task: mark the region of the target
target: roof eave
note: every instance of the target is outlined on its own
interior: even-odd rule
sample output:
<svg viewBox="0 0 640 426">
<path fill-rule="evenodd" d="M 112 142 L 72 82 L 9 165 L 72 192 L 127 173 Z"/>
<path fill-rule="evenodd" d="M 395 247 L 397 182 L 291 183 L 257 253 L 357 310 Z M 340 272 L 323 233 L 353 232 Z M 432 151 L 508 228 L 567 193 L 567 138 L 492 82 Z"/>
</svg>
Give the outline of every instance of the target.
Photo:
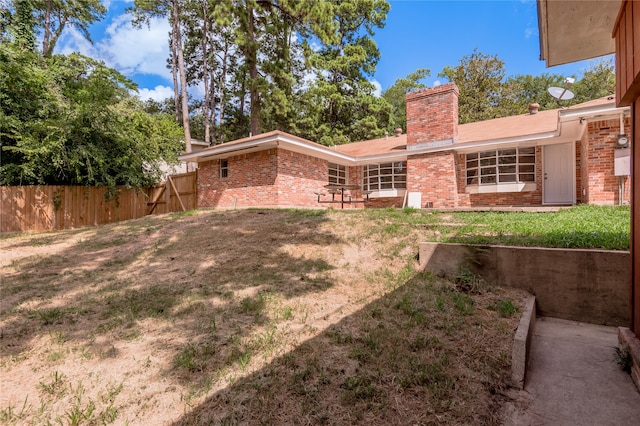
<svg viewBox="0 0 640 426">
<path fill-rule="evenodd" d="M 621 0 L 597 1 L 574 1 L 538 0 L 538 23 L 541 53 L 539 58 L 546 61 L 546 66 L 549 67 L 597 57 L 610 54 L 615 52 L 615 43 L 611 36 L 612 30 L 617 17 Z"/>
</svg>

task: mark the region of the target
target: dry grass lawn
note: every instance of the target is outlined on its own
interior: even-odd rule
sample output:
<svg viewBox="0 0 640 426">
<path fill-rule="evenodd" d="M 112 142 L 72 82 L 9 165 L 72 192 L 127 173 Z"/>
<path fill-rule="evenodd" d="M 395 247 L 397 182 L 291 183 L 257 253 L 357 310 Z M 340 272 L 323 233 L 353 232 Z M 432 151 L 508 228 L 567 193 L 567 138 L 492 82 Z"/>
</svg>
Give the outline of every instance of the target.
<svg viewBox="0 0 640 426">
<path fill-rule="evenodd" d="M 414 270 L 418 241 L 432 236 L 433 227 L 415 224 L 430 220 L 427 213 L 408 211 L 330 211 L 245 210 L 157 216 L 94 228 L 36 234 L 13 235 L 0 237 L 1 296 L 0 329 L 0 422 L 4 424 L 130 424 L 135 425 L 186 424 L 358 424 L 381 425 L 436 424 L 501 424 L 500 413 L 509 384 L 511 344 L 523 295 L 515 290 L 493 287 L 462 271 L 457 284 Z"/>
</svg>

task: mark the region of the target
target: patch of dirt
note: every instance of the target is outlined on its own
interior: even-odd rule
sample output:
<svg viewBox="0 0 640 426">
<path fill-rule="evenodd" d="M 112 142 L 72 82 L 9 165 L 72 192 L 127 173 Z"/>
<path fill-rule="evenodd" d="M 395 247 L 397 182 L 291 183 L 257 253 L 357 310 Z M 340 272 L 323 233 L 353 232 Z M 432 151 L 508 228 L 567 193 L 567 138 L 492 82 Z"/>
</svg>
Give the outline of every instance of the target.
<svg viewBox="0 0 640 426">
<path fill-rule="evenodd" d="M 464 423 L 499 424 L 496 414 L 508 387 L 512 336 L 519 317 L 501 317 L 494 307 L 502 299 L 522 307 L 522 294 L 514 290 L 494 288 L 472 295 L 461 293 L 450 283 L 414 270 L 413 255 L 428 229 L 393 218 L 380 221 L 366 212 L 245 210 L 157 216 L 95 228 L 0 237 L 0 333 L 2 389 L 0 393 L 0 419 L 7 424 L 73 423 L 78 424 L 234 424 L 364 423 L 379 424 Z"/>
</svg>

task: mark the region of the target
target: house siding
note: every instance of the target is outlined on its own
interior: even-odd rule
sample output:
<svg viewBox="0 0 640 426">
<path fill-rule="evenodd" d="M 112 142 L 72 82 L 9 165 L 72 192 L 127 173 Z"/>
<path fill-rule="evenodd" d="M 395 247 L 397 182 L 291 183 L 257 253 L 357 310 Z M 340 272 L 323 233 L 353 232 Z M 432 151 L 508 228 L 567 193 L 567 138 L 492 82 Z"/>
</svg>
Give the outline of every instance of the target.
<svg viewBox="0 0 640 426">
<path fill-rule="evenodd" d="M 277 201 L 278 207 L 312 207 L 316 208 L 326 206 L 317 202 L 316 192 L 321 192 L 328 183 L 328 161 L 302 154 L 281 149 L 277 149 L 277 175 L 276 179 L 277 193 Z"/>
<path fill-rule="evenodd" d="M 422 154 L 409 157 L 407 161 L 407 190 L 410 192 L 420 192 L 422 200 L 422 207 L 429 205 L 435 208 L 453 208 L 458 207 L 458 181 L 456 177 L 456 168 L 455 153 L 450 151 Z"/>
<path fill-rule="evenodd" d="M 588 123 L 587 136 L 583 143 L 581 159 L 583 165 L 582 178 L 582 187 L 585 192 L 584 201 L 590 204 L 605 205 L 612 205 L 620 203 L 619 179 L 624 179 L 628 184 L 628 177 L 620 178 L 614 175 L 615 151 L 616 141 L 620 131 L 620 121 L 616 119 L 611 120 L 593 121 Z M 629 202 L 630 189 L 627 183 L 625 187 L 624 201 Z M 625 122 L 626 129 L 631 125 L 627 118 Z"/>
<path fill-rule="evenodd" d="M 221 178 L 219 172 L 220 159 L 199 164 L 198 175 L 198 207 L 204 208 L 277 207 L 277 191 L 276 187 L 277 169 L 277 159 L 276 148 L 263 151 L 235 156 L 227 158 L 228 164 L 228 177 Z"/>
</svg>

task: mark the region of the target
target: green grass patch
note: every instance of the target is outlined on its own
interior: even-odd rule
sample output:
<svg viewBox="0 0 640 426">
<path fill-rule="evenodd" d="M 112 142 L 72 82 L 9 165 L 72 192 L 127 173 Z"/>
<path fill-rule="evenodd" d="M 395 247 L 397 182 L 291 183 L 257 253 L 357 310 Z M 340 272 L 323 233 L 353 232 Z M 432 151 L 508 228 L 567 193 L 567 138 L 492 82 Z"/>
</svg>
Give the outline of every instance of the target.
<svg viewBox="0 0 640 426">
<path fill-rule="evenodd" d="M 556 212 L 533 213 L 525 212 L 460 212 L 451 214 L 455 221 L 463 225 L 444 236 L 443 241 L 470 244 L 492 244 L 570 248 L 598 248 L 616 250 L 628 250 L 630 243 L 630 210 L 627 205 L 618 207 L 581 205 Z"/>
</svg>

